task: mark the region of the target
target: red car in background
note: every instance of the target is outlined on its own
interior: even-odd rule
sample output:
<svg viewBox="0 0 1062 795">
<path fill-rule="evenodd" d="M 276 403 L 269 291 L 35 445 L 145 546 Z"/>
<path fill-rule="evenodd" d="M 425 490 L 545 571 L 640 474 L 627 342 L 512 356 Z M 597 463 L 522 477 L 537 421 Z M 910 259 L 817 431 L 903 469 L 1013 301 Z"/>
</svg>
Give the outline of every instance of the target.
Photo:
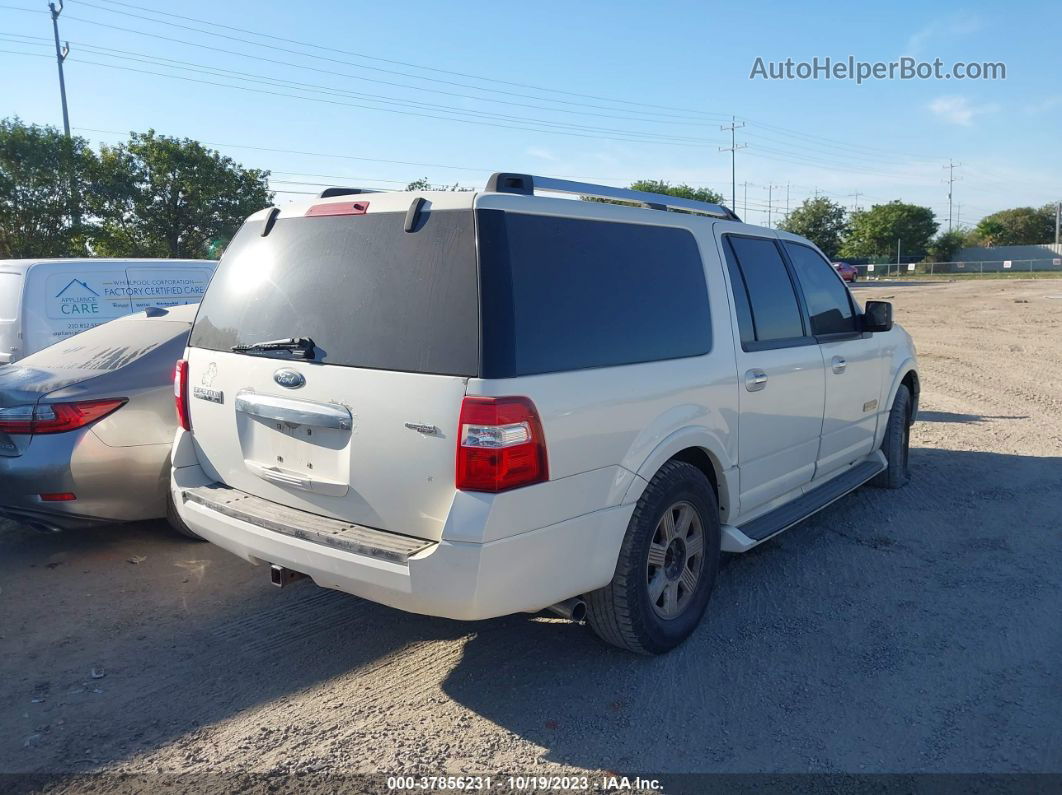
<svg viewBox="0 0 1062 795">
<path fill-rule="evenodd" d="M 844 282 L 855 282 L 858 277 L 858 271 L 856 267 L 847 263 L 838 261 L 832 263 L 835 269 L 836 269 Z"/>
</svg>

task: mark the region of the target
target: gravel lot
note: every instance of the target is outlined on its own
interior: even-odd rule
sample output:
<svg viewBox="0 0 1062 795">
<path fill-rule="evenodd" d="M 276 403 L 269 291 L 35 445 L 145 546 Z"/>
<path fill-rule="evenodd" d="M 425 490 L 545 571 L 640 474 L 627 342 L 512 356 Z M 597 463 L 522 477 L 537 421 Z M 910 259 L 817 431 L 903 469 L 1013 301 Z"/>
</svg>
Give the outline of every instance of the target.
<svg viewBox="0 0 1062 795">
<path fill-rule="evenodd" d="M 250 772 L 558 772 L 611 770 L 631 775 L 675 771 L 912 772 L 1062 772 L 1062 334 L 1062 284 L 1054 280 L 859 287 L 859 298 L 889 298 L 920 349 L 923 384 L 922 412 L 912 438 L 913 483 L 899 493 L 864 488 L 756 551 L 727 560 L 705 622 L 688 643 L 662 659 L 640 658 L 603 646 L 583 627 L 537 615 L 467 624 L 407 615 L 303 582 L 278 592 L 266 574 L 209 545 L 185 542 L 154 523 L 48 536 L 0 521 L 0 772 L 200 773 L 235 786 Z"/>
</svg>

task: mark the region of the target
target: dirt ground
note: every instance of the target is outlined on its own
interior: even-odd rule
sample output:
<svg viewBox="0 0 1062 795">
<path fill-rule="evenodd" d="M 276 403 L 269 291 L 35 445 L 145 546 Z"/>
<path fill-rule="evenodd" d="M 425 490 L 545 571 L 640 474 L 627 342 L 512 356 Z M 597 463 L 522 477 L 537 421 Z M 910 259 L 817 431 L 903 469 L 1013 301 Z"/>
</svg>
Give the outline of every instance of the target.
<svg viewBox="0 0 1062 795">
<path fill-rule="evenodd" d="M 390 772 L 444 773 L 615 771 L 631 775 L 680 771 L 869 773 L 874 772 L 1062 772 L 1062 284 L 1054 280 L 905 285 L 859 285 L 859 298 L 888 298 L 918 344 L 924 386 L 919 420 L 912 435 L 912 483 L 898 493 L 864 488 L 750 554 L 727 559 L 705 621 L 689 642 L 668 656 L 647 660 L 603 646 L 584 627 L 540 616 L 516 616 L 473 625 L 409 615 L 302 583 L 278 592 L 266 574 L 211 545 L 183 541 L 152 523 L 46 536 L 8 522 L 0 527 L 0 772 L 196 773 L 235 787 L 243 774 Z"/>
</svg>

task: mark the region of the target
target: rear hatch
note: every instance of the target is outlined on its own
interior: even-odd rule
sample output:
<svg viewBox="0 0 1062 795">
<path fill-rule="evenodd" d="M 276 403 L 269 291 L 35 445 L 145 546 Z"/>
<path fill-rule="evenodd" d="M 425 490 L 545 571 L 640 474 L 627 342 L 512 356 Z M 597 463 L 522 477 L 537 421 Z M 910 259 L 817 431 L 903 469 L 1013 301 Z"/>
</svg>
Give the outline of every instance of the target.
<svg viewBox="0 0 1062 795">
<path fill-rule="evenodd" d="M 408 212 L 412 196 L 369 194 L 270 217 L 267 210 L 248 221 L 230 244 L 201 305 L 188 345 L 189 413 L 199 461 L 211 477 L 231 487 L 294 508 L 394 532 L 432 539 L 440 538 L 453 496 L 457 425 L 468 376 L 477 376 L 479 363 L 478 284 L 471 196 L 432 199 L 416 214 Z M 253 346 L 292 338 L 300 341 L 288 347 Z"/>
</svg>

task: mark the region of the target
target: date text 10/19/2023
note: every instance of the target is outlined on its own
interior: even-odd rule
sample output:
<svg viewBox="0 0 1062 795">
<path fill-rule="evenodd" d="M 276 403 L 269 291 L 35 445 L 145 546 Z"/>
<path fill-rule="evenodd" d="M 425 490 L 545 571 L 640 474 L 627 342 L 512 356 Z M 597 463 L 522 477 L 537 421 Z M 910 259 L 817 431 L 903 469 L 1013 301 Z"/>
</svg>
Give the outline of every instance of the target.
<svg viewBox="0 0 1062 795">
<path fill-rule="evenodd" d="M 661 790 L 663 784 L 656 779 L 610 775 L 595 777 L 587 776 L 419 776 L 388 776 L 386 783 L 388 790 L 396 792 L 441 791 L 487 792 L 494 791 L 529 792 L 572 791 L 636 792 L 653 792 Z"/>
</svg>

